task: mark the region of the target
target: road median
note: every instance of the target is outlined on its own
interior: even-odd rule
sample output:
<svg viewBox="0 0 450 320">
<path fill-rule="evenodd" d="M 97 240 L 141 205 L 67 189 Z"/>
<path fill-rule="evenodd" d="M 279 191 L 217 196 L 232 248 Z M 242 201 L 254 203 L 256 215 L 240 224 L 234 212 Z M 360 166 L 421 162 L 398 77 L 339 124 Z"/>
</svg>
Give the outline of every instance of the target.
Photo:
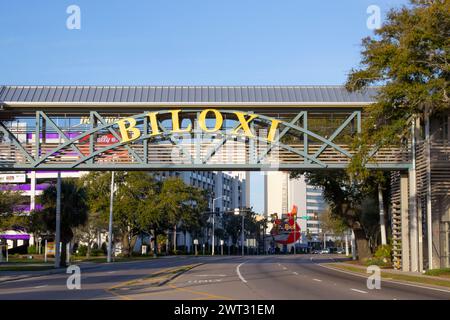
<svg viewBox="0 0 450 320">
<path fill-rule="evenodd" d="M 108 291 L 122 291 L 138 290 L 142 288 L 153 287 L 159 287 L 165 285 L 179 276 L 184 273 L 190 270 L 203 264 L 204 263 L 198 263 L 194 264 L 169 268 L 164 269 L 153 273 L 145 277 L 124 282 L 118 284 L 108 288 Z"/>
</svg>

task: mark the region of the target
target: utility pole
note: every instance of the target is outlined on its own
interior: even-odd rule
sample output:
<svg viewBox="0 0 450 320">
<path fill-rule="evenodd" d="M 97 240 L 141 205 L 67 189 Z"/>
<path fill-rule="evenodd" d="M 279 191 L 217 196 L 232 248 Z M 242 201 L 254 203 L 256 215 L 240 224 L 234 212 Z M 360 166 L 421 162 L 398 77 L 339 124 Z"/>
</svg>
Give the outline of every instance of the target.
<svg viewBox="0 0 450 320">
<path fill-rule="evenodd" d="M 114 180 L 115 174 L 113 170 L 111 176 L 110 197 L 110 204 L 109 221 L 108 240 L 107 261 L 109 264 L 112 260 L 112 231 L 113 211 L 113 207 L 114 187 Z"/>
<path fill-rule="evenodd" d="M 242 256 L 244 256 L 245 255 L 244 250 L 244 216 L 242 213 L 242 220 L 241 231 L 241 235 L 242 251 Z"/>
<path fill-rule="evenodd" d="M 349 256 L 349 250 L 348 235 L 348 231 L 346 231 L 345 236 L 345 252 L 346 256 Z"/>
<path fill-rule="evenodd" d="M 426 206 L 427 234 L 427 240 L 428 262 L 428 269 L 433 269 L 433 249 L 432 226 L 432 204 L 431 173 L 431 147 L 430 126 L 430 122 L 428 108 L 425 113 L 425 135 L 426 157 L 426 162 L 427 166 L 426 171 L 426 182 L 427 186 L 426 197 L 427 202 Z"/>
<path fill-rule="evenodd" d="M 293 217 L 294 221 L 294 244 L 293 242 L 294 248 L 294 256 L 296 253 L 296 228 L 297 216 L 295 213 Z"/>
<path fill-rule="evenodd" d="M 378 191 L 379 209 L 380 221 L 381 241 L 382 245 L 386 245 L 387 244 L 386 233 L 385 219 L 384 206 L 383 195 L 381 185 L 380 183 L 378 186 Z"/>
<path fill-rule="evenodd" d="M 222 196 L 212 199 L 212 248 L 211 255 L 213 255 L 214 257 L 215 251 L 215 201 L 219 199 L 223 198 L 223 196 Z"/>
<path fill-rule="evenodd" d="M 357 258 L 357 254 L 356 250 L 357 250 L 356 246 L 356 242 L 355 235 L 354 231 L 352 229 L 351 239 L 352 255 L 352 260 L 356 260 Z"/>
<path fill-rule="evenodd" d="M 61 173 L 62 172 L 58 171 L 57 176 L 57 185 L 56 187 L 57 191 L 56 200 L 56 222 L 55 243 L 55 260 L 54 265 L 55 269 L 60 267 L 61 254 L 60 250 L 61 228 Z"/>
<path fill-rule="evenodd" d="M 213 210 L 212 221 L 212 248 L 211 255 L 214 256 L 215 252 L 215 213 Z"/>
</svg>

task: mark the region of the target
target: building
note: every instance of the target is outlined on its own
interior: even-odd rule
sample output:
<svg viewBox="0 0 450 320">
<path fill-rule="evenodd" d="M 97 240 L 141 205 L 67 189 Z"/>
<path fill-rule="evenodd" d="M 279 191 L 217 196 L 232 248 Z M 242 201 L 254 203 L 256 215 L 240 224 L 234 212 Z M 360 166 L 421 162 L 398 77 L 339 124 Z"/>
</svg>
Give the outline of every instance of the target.
<svg viewBox="0 0 450 320">
<path fill-rule="evenodd" d="M 217 171 L 164 171 L 155 173 L 156 178 L 162 180 L 171 177 L 177 177 L 181 179 L 187 184 L 204 190 L 208 190 L 209 196 L 209 210 L 216 212 L 215 228 L 221 228 L 221 217 L 224 212 L 230 212 L 237 208 L 249 207 L 249 195 L 250 191 L 249 184 L 249 172 Z M 186 247 L 189 251 L 193 243 L 193 239 L 189 233 L 177 232 L 177 247 Z M 212 240 L 209 234 L 211 230 L 205 230 L 205 240 L 210 246 Z M 218 245 L 220 239 L 215 239 L 215 244 Z M 173 233 L 170 238 L 173 239 Z M 227 241 L 230 239 L 222 239 Z M 169 232 L 173 232 L 171 229 Z"/>
<path fill-rule="evenodd" d="M 159 179 L 163 179 L 169 177 L 178 177 L 183 180 L 186 184 L 205 190 L 208 190 L 209 194 L 209 206 L 212 210 L 212 200 L 215 199 L 214 204 L 214 211 L 218 212 L 231 211 L 235 208 L 240 207 L 249 207 L 249 187 L 247 182 L 249 181 L 249 174 L 245 172 L 217 171 L 168 171 L 166 172 L 158 172 L 154 175 Z"/>
<path fill-rule="evenodd" d="M 320 227 L 319 217 L 326 209 L 326 205 L 321 190 L 313 186 L 308 185 L 303 175 L 298 179 L 289 179 L 289 172 L 277 171 L 271 171 L 266 173 L 265 178 L 265 215 L 269 216 L 276 213 L 279 219 L 282 215 L 288 213 L 295 204 L 298 207 L 297 222 L 300 227 L 301 233 L 301 237 L 299 241 L 301 245 L 307 245 L 312 246 L 311 242 L 319 242 L 322 231 Z M 290 250 L 289 246 L 287 249 Z"/>
</svg>

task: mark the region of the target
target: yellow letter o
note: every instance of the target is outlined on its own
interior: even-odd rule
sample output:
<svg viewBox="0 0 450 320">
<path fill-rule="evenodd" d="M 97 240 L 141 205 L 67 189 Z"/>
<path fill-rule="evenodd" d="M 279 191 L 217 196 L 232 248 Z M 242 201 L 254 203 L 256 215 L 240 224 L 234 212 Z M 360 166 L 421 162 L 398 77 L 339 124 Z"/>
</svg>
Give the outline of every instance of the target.
<svg viewBox="0 0 450 320">
<path fill-rule="evenodd" d="M 221 114 L 218 110 L 214 109 L 205 109 L 200 113 L 199 118 L 199 126 L 202 130 L 206 132 L 211 133 L 218 131 L 222 126 L 223 122 L 223 118 Z M 214 113 L 216 122 L 215 121 L 215 126 L 211 129 L 206 126 L 206 117 L 209 112 L 213 112 Z"/>
</svg>

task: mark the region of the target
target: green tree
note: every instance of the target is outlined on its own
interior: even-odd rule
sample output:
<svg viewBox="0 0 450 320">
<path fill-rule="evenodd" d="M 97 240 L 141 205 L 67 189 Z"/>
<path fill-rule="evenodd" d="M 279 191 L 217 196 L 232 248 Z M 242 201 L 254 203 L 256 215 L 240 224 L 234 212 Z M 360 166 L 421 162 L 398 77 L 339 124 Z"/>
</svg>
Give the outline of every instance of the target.
<svg viewBox="0 0 450 320">
<path fill-rule="evenodd" d="M 232 241 L 237 245 L 239 239 L 241 239 L 242 219 L 242 215 L 235 215 L 231 212 L 224 214 L 224 225 L 225 235 L 231 237 Z M 244 209 L 240 212 L 244 215 L 244 235 L 246 239 L 250 237 L 256 237 L 260 231 L 260 222 L 256 220 L 257 214 L 250 208 Z"/>
<path fill-rule="evenodd" d="M 74 235 L 73 229 L 85 223 L 87 219 L 87 214 L 88 210 L 87 201 L 86 190 L 78 185 L 73 179 L 63 179 L 61 183 L 61 240 L 62 244 L 61 253 L 61 266 L 65 266 L 66 262 L 66 244 L 70 242 Z M 31 231 L 41 232 L 46 231 L 51 232 L 55 232 L 56 228 L 56 196 L 57 192 L 55 184 L 45 189 L 41 197 L 41 202 L 44 209 L 32 213 Z"/>
<path fill-rule="evenodd" d="M 20 192 L 9 190 L 0 190 L 0 231 L 10 229 L 16 226 L 27 226 L 27 218 L 18 214 L 21 213 L 17 211 L 16 206 L 17 204 L 21 203 L 22 197 Z"/>
<path fill-rule="evenodd" d="M 373 147 L 378 148 L 388 145 L 400 144 L 402 140 L 410 135 L 411 129 L 411 119 L 418 119 L 450 109 L 450 71 L 449 66 L 450 50 L 450 1 L 434 0 L 425 1 L 411 0 L 409 6 L 404 6 L 399 9 L 393 9 L 387 15 L 386 21 L 380 29 L 376 30 L 374 36 L 363 39 L 362 44 L 362 58 L 360 67 L 351 70 L 345 87 L 352 91 L 362 90 L 368 86 L 374 84 L 380 85 L 375 103 L 368 106 L 365 110 L 367 116 L 363 126 L 362 134 L 356 138 L 354 147 L 359 152 L 354 156 L 350 172 L 362 180 L 370 174 L 364 165 L 369 160 L 369 153 Z"/>
<path fill-rule="evenodd" d="M 157 207 L 160 217 L 158 226 L 155 230 L 158 232 L 162 232 L 170 228 L 174 228 L 174 234 L 175 236 L 177 227 L 184 226 L 185 230 L 192 229 L 198 229 L 201 224 L 201 217 L 207 206 L 207 203 L 205 193 L 193 187 L 187 185 L 179 178 L 167 178 L 162 184 L 161 191 L 159 195 Z M 176 237 L 173 240 L 173 245 L 176 246 Z"/>
<path fill-rule="evenodd" d="M 117 189 L 114 200 L 114 209 L 113 213 L 114 224 L 120 232 L 123 251 L 123 255 L 130 255 L 134 246 L 136 238 L 142 231 L 148 231 L 148 227 L 159 223 L 159 217 L 156 205 L 160 186 L 153 176 L 145 172 L 128 172 L 118 179 Z"/>
<path fill-rule="evenodd" d="M 79 185 L 86 189 L 88 212 L 88 217 L 85 224 L 76 229 L 75 236 L 77 240 L 85 242 L 87 245 L 87 250 L 86 254 L 89 258 L 93 244 L 97 237 L 99 232 L 105 232 L 108 228 L 110 193 L 111 172 L 101 172 L 91 171 L 79 180 Z"/>
<path fill-rule="evenodd" d="M 322 188 L 324 197 L 329 206 L 331 219 L 335 219 L 343 223 L 354 231 L 357 245 L 359 259 L 368 259 L 371 255 L 371 247 L 370 243 L 378 229 L 378 206 L 374 201 L 378 184 L 377 180 L 373 178 L 368 180 L 363 183 L 355 183 L 345 171 L 329 170 L 310 172 L 305 174 L 308 183 Z M 291 172 L 291 178 L 296 178 L 303 172 Z"/>
</svg>

